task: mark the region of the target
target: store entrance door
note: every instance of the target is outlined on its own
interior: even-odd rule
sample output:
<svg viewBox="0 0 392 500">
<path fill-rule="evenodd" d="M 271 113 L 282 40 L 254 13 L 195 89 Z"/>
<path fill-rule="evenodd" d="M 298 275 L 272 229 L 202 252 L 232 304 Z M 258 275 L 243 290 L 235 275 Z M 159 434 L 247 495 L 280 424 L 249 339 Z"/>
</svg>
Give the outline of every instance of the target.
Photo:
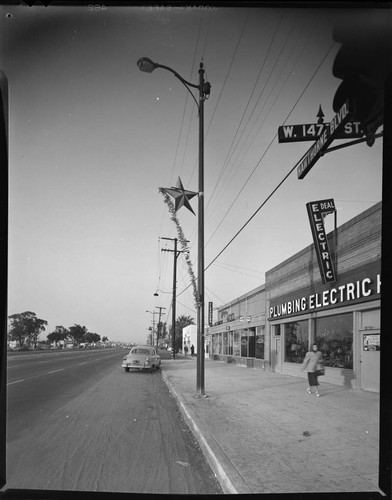
<svg viewBox="0 0 392 500">
<path fill-rule="evenodd" d="M 281 372 L 281 340 L 280 338 L 276 338 L 275 341 L 275 352 L 274 367 L 274 371 L 277 372 Z"/>
<path fill-rule="evenodd" d="M 380 388 L 380 330 L 368 330 L 361 333 L 361 354 L 360 358 L 361 368 L 361 388 L 364 390 L 379 392 Z"/>
</svg>

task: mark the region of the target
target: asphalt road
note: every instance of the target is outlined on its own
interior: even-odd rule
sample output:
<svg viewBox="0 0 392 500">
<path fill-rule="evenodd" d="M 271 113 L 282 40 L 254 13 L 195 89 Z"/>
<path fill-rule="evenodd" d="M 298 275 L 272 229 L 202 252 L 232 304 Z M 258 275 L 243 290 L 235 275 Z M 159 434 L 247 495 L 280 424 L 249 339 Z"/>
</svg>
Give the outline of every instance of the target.
<svg viewBox="0 0 392 500">
<path fill-rule="evenodd" d="M 127 351 L 118 349 L 20 354 L 8 356 L 7 405 L 7 483 L 5 488 L 52 490 L 175 494 L 220 494 L 221 490 L 194 437 L 184 421 L 159 372 L 126 372 L 121 366 L 122 358 Z M 171 363 L 170 359 L 161 362 Z"/>
</svg>

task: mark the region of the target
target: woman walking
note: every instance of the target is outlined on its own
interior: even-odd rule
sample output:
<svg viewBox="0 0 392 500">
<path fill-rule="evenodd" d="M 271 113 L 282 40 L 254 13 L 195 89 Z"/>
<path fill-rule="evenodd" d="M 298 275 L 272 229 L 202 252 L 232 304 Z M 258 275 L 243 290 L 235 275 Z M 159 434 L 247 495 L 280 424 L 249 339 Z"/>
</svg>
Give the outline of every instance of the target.
<svg viewBox="0 0 392 500">
<path fill-rule="evenodd" d="M 317 343 L 312 345 L 312 350 L 307 352 L 305 357 L 301 366 L 301 371 L 307 370 L 308 379 L 309 385 L 307 389 L 307 393 L 313 393 L 312 388 L 315 387 L 315 394 L 318 398 L 320 395 L 318 389 L 318 380 L 317 371 L 322 369 L 323 358 L 322 354 L 318 349 Z"/>
</svg>

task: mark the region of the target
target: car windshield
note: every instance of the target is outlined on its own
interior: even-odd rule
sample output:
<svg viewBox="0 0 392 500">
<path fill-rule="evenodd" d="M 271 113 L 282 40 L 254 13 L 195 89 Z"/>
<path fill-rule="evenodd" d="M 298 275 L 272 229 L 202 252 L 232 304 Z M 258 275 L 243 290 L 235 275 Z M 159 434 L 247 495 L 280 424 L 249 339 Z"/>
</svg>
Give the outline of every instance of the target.
<svg viewBox="0 0 392 500">
<path fill-rule="evenodd" d="M 140 348 L 135 348 L 131 350 L 130 354 L 134 354 L 151 355 L 152 353 L 152 351 L 150 349 Z"/>
</svg>

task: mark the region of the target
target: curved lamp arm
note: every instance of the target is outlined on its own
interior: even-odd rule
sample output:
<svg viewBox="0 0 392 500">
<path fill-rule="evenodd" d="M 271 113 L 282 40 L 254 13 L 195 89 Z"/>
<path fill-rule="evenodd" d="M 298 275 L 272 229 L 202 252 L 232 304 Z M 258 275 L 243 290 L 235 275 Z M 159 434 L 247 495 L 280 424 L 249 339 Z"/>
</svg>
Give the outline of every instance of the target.
<svg viewBox="0 0 392 500">
<path fill-rule="evenodd" d="M 199 105 L 193 93 L 189 87 L 197 88 L 200 92 L 200 86 L 187 81 L 173 69 L 165 65 L 162 65 L 154 62 L 150 59 L 146 57 L 142 57 L 137 61 L 137 65 L 141 71 L 145 72 L 150 73 L 156 69 L 156 68 L 160 68 L 165 69 L 169 71 L 175 75 L 187 89 L 191 95 L 195 102 L 199 109 Z"/>
</svg>

